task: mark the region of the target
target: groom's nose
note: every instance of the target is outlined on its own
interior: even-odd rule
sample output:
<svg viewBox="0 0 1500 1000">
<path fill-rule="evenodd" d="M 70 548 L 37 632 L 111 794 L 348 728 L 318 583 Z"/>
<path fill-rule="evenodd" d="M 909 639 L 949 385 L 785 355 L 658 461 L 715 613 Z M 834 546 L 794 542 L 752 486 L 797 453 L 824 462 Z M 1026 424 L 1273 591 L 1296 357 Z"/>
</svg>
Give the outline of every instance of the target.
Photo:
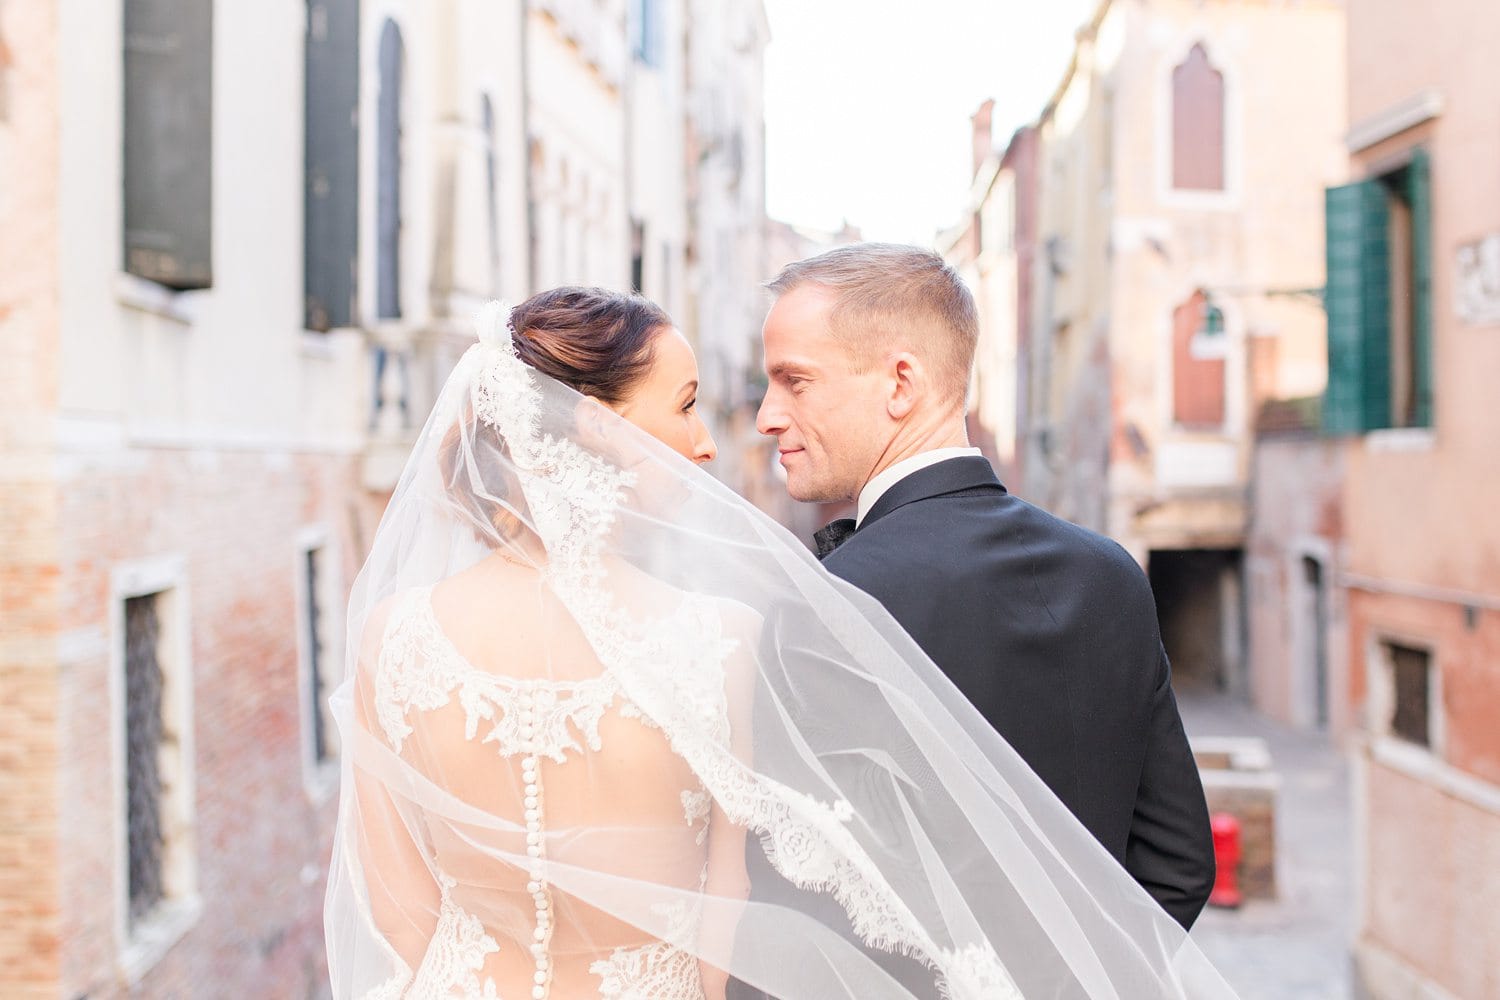
<svg viewBox="0 0 1500 1000">
<path fill-rule="evenodd" d="M 778 399 L 779 393 L 774 385 L 768 388 L 757 413 L 756 426 L 758 433 L 769 436 L 778 436 L 787 429 L 787 420 Z"/>
</svg>

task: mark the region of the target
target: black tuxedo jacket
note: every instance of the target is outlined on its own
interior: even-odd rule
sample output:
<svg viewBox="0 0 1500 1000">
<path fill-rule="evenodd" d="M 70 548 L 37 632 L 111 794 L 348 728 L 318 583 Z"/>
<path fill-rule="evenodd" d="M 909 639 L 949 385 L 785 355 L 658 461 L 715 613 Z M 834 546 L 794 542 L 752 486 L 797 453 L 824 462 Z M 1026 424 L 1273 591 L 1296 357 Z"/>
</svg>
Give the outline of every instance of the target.
<svg viewBox="0 0 1500 1000">
<path fill-rule="evenodd" d="M 1137 563 L 1115 542 L 1031 506 L 1005 491 L 985 458 L 952 458 L 904 477 L 879 498 L 854 534 L 824 559 L 824 567 L 878 599 L 1016 751 L 1138 882 L 1184 927 L 1190 927 L 1207 900 L 1216 870 L 1202 785 L 1178 713 L 1149 584 Z"/>
</svg>

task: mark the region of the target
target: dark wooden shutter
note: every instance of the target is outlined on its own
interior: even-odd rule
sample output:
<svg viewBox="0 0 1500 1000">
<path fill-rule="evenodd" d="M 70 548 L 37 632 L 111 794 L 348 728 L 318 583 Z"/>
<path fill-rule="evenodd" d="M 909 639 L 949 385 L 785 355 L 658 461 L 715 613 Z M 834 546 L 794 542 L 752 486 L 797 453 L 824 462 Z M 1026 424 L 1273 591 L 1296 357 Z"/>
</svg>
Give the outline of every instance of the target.
<svg viewBox="0 0 1500 1000">
<path fill-rule="evenodd" d="M 1432 284 L 1432 215 L 1429 154 L 1424 149 L 1417 149 L 1406 171 L 1406 194 L 1411 210 L 1413 275 L 1412 356 L 1414 391 L 1413 425 L 1423 427 L 1431 426 L 1433 421 L 1433 371 L 1432 348 L 1433 331 Z"/>
<path fill-rule="evenodd" d="M 1325 199 L 1328 380 L 1323 409 L 1324 430 L 1331 434 L 1352 434 L 1390 425 L 1390 366 L 1389 208 L 1385 191 L 1379 181 L 1368 180 L 1327 190 Z"/>
<path fill-rule="evenodd" d="M 180 290 L 211 286 L 212 0 L 124 0 L 123 140 L 124 266 L 127 272 Z"/>
<path fill-rule="evenodd" d="M 303 189 L 303 321 L 311 331 L 352 325 L 356 314 L 356 259 L 359 252 L 360 143 L 360 0 L 315 0 L 308 4 L 308 35 L 303 104 L 303 156 L 306 162 Z"/>
<path fill-rule="evenodd" d="M 353 324 L 355 318 L 358 216 L 359 0 L 315 0 L 309 3 L 305 58 L 305 190 L 304 279 L 306 328 L 320 331 Z"/>
<path fill-rule="evenodd" d="M 376 300 L 377 317 L 383 319 L 399 318 L 401 314 L 400 294 L 401 168 L 401 119 L 404 61 L 404 49 L 400 31 L 393 21 L 387 20 L 382 28 L 379 51 L 379 92 L 377 106 L 377 149 L 376 230 L 377 245 Z"/>
</svg>

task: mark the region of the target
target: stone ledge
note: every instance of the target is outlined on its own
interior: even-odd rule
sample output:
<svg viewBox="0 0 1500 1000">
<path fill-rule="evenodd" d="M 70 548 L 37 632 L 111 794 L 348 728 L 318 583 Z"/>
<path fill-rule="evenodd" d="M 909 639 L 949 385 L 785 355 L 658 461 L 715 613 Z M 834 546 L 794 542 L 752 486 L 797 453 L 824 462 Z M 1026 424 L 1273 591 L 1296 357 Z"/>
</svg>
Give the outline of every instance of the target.
<svg viewBox="0 0 1500 1000">
<path fill-rule="evenodd" d="M 1358 1000 L 1459 1000 L 1455 996 L 1427 978 L 1393 954 L 1368 939 L 1360 938 L 1355 944 L 1353 952 L 1354 980 L 1354 997 Z"/>
</svg>

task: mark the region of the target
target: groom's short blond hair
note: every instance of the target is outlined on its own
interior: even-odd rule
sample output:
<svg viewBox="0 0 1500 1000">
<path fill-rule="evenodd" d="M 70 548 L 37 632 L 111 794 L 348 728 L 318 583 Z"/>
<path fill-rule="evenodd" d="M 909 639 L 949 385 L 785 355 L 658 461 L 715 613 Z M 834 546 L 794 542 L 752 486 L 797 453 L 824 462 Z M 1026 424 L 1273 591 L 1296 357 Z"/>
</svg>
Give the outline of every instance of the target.
<svg viewBox="0 0 1500 1000">
<path fill-rule="evenodd" d="M 778 298 L 802 286 L 815 285 L 830 290 L 836 297 L 828 318 L 832 334 L 848 347 L 858 370 L 867 370 L 891 350 L 908 350 L 930 363 L 941 389 L 960 402 L 966 396 L 979 333 L 977 309 L 972 295 L 956 271 L 934 252 L 915 246 L 867 242 L 842 246 L 790 264 L 766 285 Z"/>
</svg>

